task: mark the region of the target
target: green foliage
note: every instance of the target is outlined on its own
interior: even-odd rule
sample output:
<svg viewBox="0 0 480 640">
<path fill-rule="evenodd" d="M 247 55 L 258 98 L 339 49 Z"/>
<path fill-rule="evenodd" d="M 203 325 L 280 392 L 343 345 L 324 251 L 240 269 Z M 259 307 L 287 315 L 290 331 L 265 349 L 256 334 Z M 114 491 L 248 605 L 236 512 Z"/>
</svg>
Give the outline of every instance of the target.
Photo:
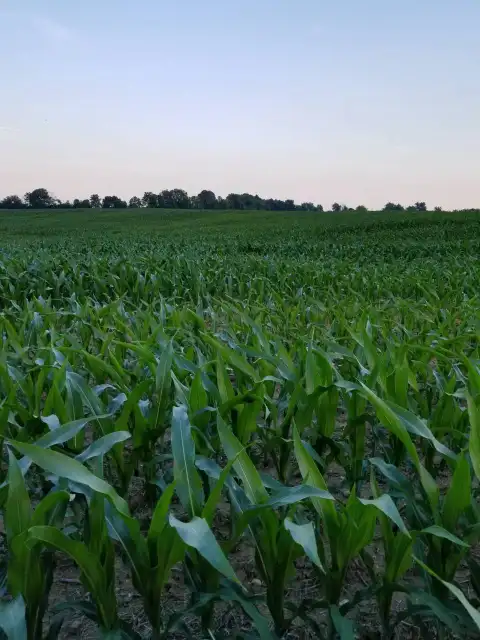
<svg viewBox="0 0 480 640">
<path fill-rule="evenodd" d="M 104 638 L 139 638 L 118 596 L 120 558 L 147 622 L 142 635 L 158 640 L 176 633 L 191 638 L 190 622 L 196 617 L 203 637 L 220 637 L 223 614 L 234 606 L 251 638 L 287 638 L 302 624 L 322 639 L 363 637 L 374 627 L 387 639 L 407 620 L 424 635 L 474 637 L 479 630 L 480 574 L 476 552 L 480 538 L 480 372 L 478 292 L 479 217 L 475 212 L 460 214 L 356 213 L 284 215 L 175 213 L 125 210 L 120 213 L 82 214 L 84 222 L 47 213 L 39 217 L 0 218 L 7 241 L 0 258 L 0 436 L 3 456 L 0 471 L 0 505 L 4 536 L 4 598 L 0 605 L 0 627 L 7 638 L 55 638 L 70 608 L 94 620 Z M 75 563 L 86 598 L 51 605 L 51 589 L 60 576 L 57 559 L 66 555 Z M 166 605 L 173 580 L 181 576 L 185 607 L 173 614 Z M 371 611 L 367 629 L 358 607 Z"/>
</svg>

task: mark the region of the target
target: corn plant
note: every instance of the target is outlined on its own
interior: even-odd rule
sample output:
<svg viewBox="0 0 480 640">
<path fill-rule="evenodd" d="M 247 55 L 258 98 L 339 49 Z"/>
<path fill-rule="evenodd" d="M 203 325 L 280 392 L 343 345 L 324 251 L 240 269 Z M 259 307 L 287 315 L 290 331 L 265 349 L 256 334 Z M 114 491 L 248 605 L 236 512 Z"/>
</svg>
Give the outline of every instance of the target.
<svg viewBox="0 0 480 640">
<path fill-rule="evenodd" d="M 231 630 L 225 619 L 233 609 L 241 629 L 230 632 L 237 637 L 286 638 L 307 627 L 319 639 L 350 638 L 376 632 L 385 639 L 402 632 L 404 622 L 415 626 L 422 637 L 477 636 L 480 625 L 480 571 L 478 566 L 480 454 L 480 352 L 478 336 L 479 213 L 350 215 L 263 213 L 154 212 L 89 212 L 60 218 L 57 212 L 3 214 L 0 265 L 0 534 L 2 541 L 0 627 L 7 638 L 55 638 L 71 610 L 92 619 L 103 637 L 139 638 L 128 610 L 117 597 L 119 560 L 123 560 L 149 626 L 142 633 L 156 639 L 193 633 L 186 620 L 195 619 L 202 637 L 224 638 Z M 77 602 L 52 602 L 52 587 L 62 575 L 56 558 L 67 555 L 75 563 L 84 593 Z M 183 578 L 185 608 L 169 612 L 168 589 L 174 567 Z M 253 588 L 239 571 L 239 553 L 245 553 Z M 306 573 L 311 595 L 295 599 L 290 590 L 301 592 Z M 377 607 L 366 620 L 357 613 L 375 600 Z"/>
</svg>

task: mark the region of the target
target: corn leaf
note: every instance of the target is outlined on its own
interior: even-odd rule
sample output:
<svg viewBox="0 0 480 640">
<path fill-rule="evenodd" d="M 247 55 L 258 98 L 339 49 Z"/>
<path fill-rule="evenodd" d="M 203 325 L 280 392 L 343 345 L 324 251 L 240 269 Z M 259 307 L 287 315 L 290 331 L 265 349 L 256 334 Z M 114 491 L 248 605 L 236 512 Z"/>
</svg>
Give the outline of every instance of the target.
<svg viewBox="0 0 480 640">
<path fill-rule="evenodd" d="M 217 417 L 217 427 L 221 443 L 226 454 L 229 460 L 234 460 L 234 468 L 237 474 L 240 478 L 247 496 L 253 504 L 258 504 L 268 500 L 268 494 L 264 486 L 260 476 L 256 468 L 242 445 L 225 423 L 219 414 Z"/>
<path fill-rule="evenodd" d="M 27 628 L 25 614 L 25 604 L 21 595 L 8 602 L 0 602 L 0 627 L 8 640 L 27 640 Z"/>
<path fill-rule="evenodd" d="M 289 532 L 296 543 L 301 546 L 308 557 L 318 568 L 325 572 L 319 557 L 314 527 L 311 522 L 306 524 L 300 525 L 293 522 L 290 518 L 285 518 L 284 525 Z"/>
<path fill-rule="evenodd" d="M 431 569 L 420 560 L 414 556 L 415 561 L 427 572 L 438 580 L 456 597 L 466 610 L 479 630 L 480 632 L 480 612 L 472 606 L 460 589 L 451 583 L 443 580 Z"/>
<path fill-rule="evenodd" d="M 16 458 L 9 448 L 8 489 L 8 496 L 5 511 L 5 521 L 8 539 L 11 540 L 16 536 L 22 533 L 28 528 L 31 518 L 31 505 L 23 474 Z"/>
<path fill-rule="evenodd" d="M 79 462 L 63 454 L 26 443 L 21 443 L 10 439 L 9 444 L 25 456 L 29 458 L 36 464 L 47 471 L 58 476 L 86 486 L 95 491 L 104 494 L 115 506 L 118 510 L 128 516 L 128 507 L 126 503 L 115 491 L 108 483 L 93 474 Z"/>
<path fill-rule="evenodd" d="M 203 503 L 203 490 L 200 477 L 195 466 L 195 445 L 192 437 L 190 424 L 185 406 L 181 406 L 173 408 L 172 427 L 172 452 L 174 460 L 174 475 L 176 486 L 176 490 L 182 504 L 188 511 L 191 517 L 200 513 Z"/>
<path fill-rule="evenodd" d="M 470 424 L 469 451 L 474 472 L 478 480 L 480 480 L 480 410 L 473 398 L 470 394 L 467 394 L 467 400 Z"/>
<path fill-rule="evenodd" d="M 186 545 L 195 549 L 220 573 L 230 580 L 238 583 L 239 581 L 207 523 L 205 519 L 195 517 L 188 523 L 181 522 L 172 515 L 168 518 L 170 524 L 177 532 Z"/>
</svg>

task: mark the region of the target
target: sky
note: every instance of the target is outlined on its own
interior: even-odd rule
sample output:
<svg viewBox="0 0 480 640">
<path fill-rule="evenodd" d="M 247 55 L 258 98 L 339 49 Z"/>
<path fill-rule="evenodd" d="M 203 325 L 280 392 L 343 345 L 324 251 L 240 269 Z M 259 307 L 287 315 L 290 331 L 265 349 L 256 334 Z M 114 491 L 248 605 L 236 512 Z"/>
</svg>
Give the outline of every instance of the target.
<svg viewBox="0 0 480 640">
<path fill-rule="evenodd" d="M 334 201 L 351 206 L 381 207 L 389 200 L 408 205 L 419 200 L 446 208 L 480 207 L 480 0 L 149 0 L 81 0 L 0 0 L 0 197 L 44 186 L 61 199 L 115 194 L 125 198 L 167 188 L 183 188 L 193 195 L 206 188 L 224 196 L 231 192 L 251 192 L 262 196 L 320 203 L 329 208 Z"/>
</svg>

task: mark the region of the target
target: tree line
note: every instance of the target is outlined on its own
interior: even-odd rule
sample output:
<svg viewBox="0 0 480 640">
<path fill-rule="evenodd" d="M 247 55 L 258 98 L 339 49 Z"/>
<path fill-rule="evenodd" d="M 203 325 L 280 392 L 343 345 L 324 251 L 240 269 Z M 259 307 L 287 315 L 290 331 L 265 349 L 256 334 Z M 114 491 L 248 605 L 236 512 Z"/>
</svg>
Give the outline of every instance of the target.
<svg viewBox="0 0 480 640">
<path fill-rule="evenodd" d="M 312 211 L 323 212 L 323 205 L 310 202 L 296 204 L 293 199 L 282 200 L 270 198 L 266 199 L 247 193 L 238 194 L 233 192 L 225 197 L 217 196 L 210 190 L 203 190 L 198 194 L 190 197 L 184 189 L 163 190 L 159 193 L 145 192 L 142 197 L 134 196 L 127 201 L 115 195 L 107 195 L 102 198 L 97 194 L 93 194 L 88 198 L 62 201 L 56 198 L 46 188 L 38 188 L 25 194 L 23 198 L 17 195 L 11 195 L 0 200 L 0 209 L 42 209 L 46 208 L 67 209 L 79 209 L 94 208 L 98 209 L 147 208 L 220 210 L 222 210 Z M 383 209 L 387 211 L 427 211 L 426 202 L 418 202 L 413 205 L 405 207 L 399 203 L 388 202 Z M 367 207 L 360 205 L 356 207 L 352 207 L 336 202 L 329 209 L 334 212 L 348 211 L 367 212 Z M 434 209 L 440 211 L 440 206 Z"/>
</svg>

